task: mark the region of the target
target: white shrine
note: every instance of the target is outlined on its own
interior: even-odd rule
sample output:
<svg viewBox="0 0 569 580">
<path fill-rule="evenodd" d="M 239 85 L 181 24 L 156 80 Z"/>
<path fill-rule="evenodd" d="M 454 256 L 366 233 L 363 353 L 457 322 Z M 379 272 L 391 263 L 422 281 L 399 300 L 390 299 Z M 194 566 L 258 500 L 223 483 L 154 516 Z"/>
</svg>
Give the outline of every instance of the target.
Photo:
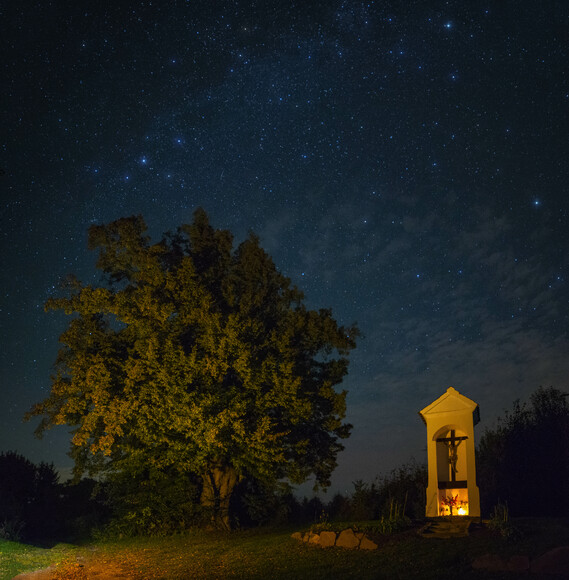
<svg viewBox="0 0 569 580">
<path fill-rule="evenodd" d="M 446 392 L 419 413 L 427 428 L 428 474 L 428 485 L 426 493 L 426 517 L 455 516 L 480 517 L 480 501 L 479 490 L 476 484 L 474 426 L 480 421 L 479 408 L 477 404 L 457 391 L 453 387 L 449 387 Z"/>
</svg>

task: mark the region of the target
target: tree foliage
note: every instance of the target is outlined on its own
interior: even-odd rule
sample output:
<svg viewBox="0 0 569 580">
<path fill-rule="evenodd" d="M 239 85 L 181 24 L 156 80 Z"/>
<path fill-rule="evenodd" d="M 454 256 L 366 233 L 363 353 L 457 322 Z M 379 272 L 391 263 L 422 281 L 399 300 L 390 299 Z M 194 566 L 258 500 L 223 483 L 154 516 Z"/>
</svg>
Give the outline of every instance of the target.
<svg viewBox="0 0 569 580">
<path fill-rule="evenodd" d="M 107 225 L 92 226 L 89 231 L 89 249 L 98 250 L 97 268 L 104 274 L 101 286 L 85 285 L 72 278 L 64 296 L 48 300 L 45 308 L 62 310 L 72 318 L 63 335 L 48 398 L 34 406 L 29 415 L 43 416 L 37 434 L 54 425 L 73 426 L 72 452 L 77 473 L 111 470 L 116 473 L 144 474 L 148 469 L 202 476 L 202 503 L 217 512 L 226 525 L 230 491 L 241 477 L 251 476 L 263 482 L 286 478 L 300 483 L 313 474 L 318 485 L 326 486 L 350 426 L 343 423 L 346 393 L 334 390 L 348 372 L 348 352 L 355 347 L 356 327 L 339 327 L 329 310 L 307 310 L 301 292 L 277 270 L 270 256 L 260 247 L 258 238 L 252 234 L 234 250 L 231 232 L 213 229 L 204 210 L 195 211 L 193 223 L 179 227 L 175 234 L 165 234 L 159 243 L 151 243 L 143 217 L 122 218 Z"/>
<path fill-rule="evenodd" d="M 109 475 L 97 491 L 99 496 L 110 511 L 110 518 L 102 530 L 96 530 L 105 538 L 144 536 L 168 536 L 195 525 L 200 520 L 198 477 L 183 476 L 175 469 L 149 469 L 142 473 L 116 472 Z"/>
<path fill-rule="evenodd" d="M 566 394 L 552 387 L 546 389 L 541 387 L 531 395 L 529 404 L 515 401 L 511 412 L 507 412 L 494 430 L 486 430 L 480 441 L 477 456 L 477 470 L 484 512 L 489 513 L 492 507 L 500 502 L 507 502 L 511 513 L 517 516 L 568 516 L 567 492 L 569 488 L 569 406 Z"/>
</svg>

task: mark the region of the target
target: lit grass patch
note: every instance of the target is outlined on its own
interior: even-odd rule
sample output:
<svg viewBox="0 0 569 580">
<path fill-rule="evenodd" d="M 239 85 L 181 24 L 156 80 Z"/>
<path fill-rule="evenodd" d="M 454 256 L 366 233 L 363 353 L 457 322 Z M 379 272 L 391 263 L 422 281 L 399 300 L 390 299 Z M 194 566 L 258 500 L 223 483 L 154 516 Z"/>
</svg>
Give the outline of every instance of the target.
<svg viewBox="0 0 569 580">
<path fill-rule="evenodd" d="M 49 567 L 51 565 L 55 565 L 69 558 L 74 551 L 73 547 L 63 544 L 59 544 L 50 549 L 40 548 L 22 543 L 0 540 L 0 580 L 11 580 L 14 576 L 23 572 L 27 572 Z"/>
</svg>

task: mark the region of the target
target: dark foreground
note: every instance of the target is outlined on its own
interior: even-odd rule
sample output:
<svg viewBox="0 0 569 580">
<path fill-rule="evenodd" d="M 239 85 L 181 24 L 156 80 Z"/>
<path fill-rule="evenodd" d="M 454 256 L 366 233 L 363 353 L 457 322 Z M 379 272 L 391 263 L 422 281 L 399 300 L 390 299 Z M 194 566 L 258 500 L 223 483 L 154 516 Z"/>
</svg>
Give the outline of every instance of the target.
<svg viewBox="0 0 569 580">
<path fill-rule="evenodd" d="M 21 572 L 44 571 L 26 575 L 30 580 L 143 579 L 181 580 L 194 579 L 220 579 L 229 578 L 285 580 L 293 579 L 327 580 L 331 578 L 375 579 L 416 578 L 434 580 L 464 578 L 519 578 L 522 573 L 473 569 L 472 563 L 483 556 L 488 562 L 527 558 L 532 561 L 551 549 L 561 546 L 569 546 L 569 521 L 562 519 L 514 519 L 517 532 L 514 537 L 507 539 L 483 526 L 475 526 L 468 536 L 444 539 L 420 537 L 417 532 L 423 524 L 390 536 L 374 537 L 379 546 L 377 551 L 363 552 L 338 548 L 326 549 L 306 545 L 291 538 L 292 530 L 261 530 L 243 531 L 226 534 L 199 531 L 168 538 L 141 538 L 81 546 L 57 545 L 48 550 L 9 542 L 0 542 L 0 580 L 9 580 Z M 524 572 L 523 577 L 553 579 L 557 576 Z"/>
</svg>

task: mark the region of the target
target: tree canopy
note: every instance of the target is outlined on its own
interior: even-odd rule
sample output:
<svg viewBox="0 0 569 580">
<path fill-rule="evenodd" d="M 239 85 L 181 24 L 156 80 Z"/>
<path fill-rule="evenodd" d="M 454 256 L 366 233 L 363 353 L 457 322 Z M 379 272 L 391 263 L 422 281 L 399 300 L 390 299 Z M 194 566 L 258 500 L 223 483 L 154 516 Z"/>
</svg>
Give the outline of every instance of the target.
<svg viewBox="0 0 569 580">
<path fill-rule="evenodd" d="M 61 309 L 72 318 L 62 337 L 49 397 L 34 406 L 28 416 L 42 416 L 37 434 L 56 424 L 73 426 L 72 451 L 77 474 L 104 472 L 138 473 L 148 470 L 173 470 L 182 475 L 197 474 L 203 479 L 202 503 L 214 509 L 223 526 L 227 524 L 227 507 L 232 488 L 242 476 L 270 482 L 284 477 L 297 484 L 314 475 L 317 485 L 326 486 L 351 425 L 344 424 L 346 393 L 334 390 L 348 372 L 348 354 L 354 346 L 358 328 L 339 326 L 328 309 L 310 310 L 303 304 L 303 294 L 278 270 L 253 233 L 234 250 L 231 232 L 212 228 L 205 210 L 196 210 L 193 223 L 180 226 L 176 232 L 165 234 L 158 243 L 152 243 L 141 215 L 89 228 L 89 249 L 98 250 L 97 268 L 104 274 L 100 286 L 86 285 L 71 278 L 64 296 L 47 300 L 46 309 Z"/>
</svg>

